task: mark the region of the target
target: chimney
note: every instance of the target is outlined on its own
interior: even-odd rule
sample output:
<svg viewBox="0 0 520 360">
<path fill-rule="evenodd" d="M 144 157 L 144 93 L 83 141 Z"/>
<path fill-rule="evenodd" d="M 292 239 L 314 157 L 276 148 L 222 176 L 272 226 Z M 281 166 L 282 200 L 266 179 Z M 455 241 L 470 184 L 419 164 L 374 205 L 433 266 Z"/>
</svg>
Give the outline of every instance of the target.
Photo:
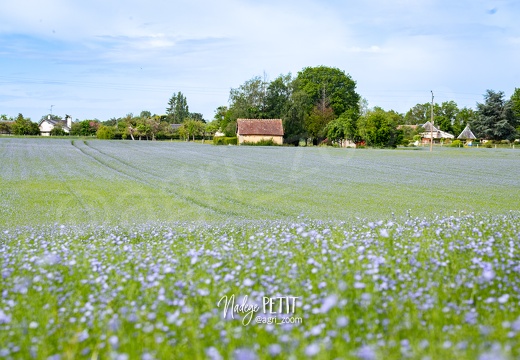
<svg viewBox="0 0 520 360">
<path fill-rule="evenodd" d="M 72 125 L 72 119 L 70 115 L 66 115 L 66 119 L 67 127 L 70 129 Z"/>
</svg>

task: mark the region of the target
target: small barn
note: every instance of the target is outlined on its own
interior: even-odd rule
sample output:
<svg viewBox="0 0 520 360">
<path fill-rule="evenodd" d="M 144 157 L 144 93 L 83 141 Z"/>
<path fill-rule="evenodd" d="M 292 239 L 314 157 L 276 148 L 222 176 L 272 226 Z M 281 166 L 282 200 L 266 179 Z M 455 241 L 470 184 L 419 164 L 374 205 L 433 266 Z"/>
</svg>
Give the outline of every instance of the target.
<svg viewBox="0 0 520 360">
<path fill-rule="evenodd" d="M 239 145 L 245 142 L 252 143 L 256 143 L 263 140 L 267 141 L 271 140 L 278 145 L 283 145 L 283 137 L 284 133 L 282 121 L 281 119 L 237 119 L 237 131 L 238 143 Z"/>
<path fill-rule="evenodd" d="M 422 124 L 423 132 L 419 135 L 421 135 L 421 140 L 423 144 L 429 144 L 433 140 L 434 143 L 438 143 L 446 139 L 450 139 L 450 140 L 455 138 L 455 136 L 451 134 L 441 130 L 436 127 L 428 120 L 423 126 Z"/>
<path fill-rule="evenodd" d="M 468 124 L 457 138 L 458 139 L 462 140 L 471 141 L 476 139 L 475 135 L 473 134 L 470 128 L 469 124 Z"/>
<path fill-rule="evenodd" d="M 71 128 L 72 124 L 72 118 L 70 115 L 66 115 L 64 120 L 57 120 L 51 119 L 50 115 L 46 118 L 41 120 L 38 125 L 42 136 L 50 136 L 51 131 L 57 126 L 61 126 L 66 133 L 70 133 Z"/>
</svg>

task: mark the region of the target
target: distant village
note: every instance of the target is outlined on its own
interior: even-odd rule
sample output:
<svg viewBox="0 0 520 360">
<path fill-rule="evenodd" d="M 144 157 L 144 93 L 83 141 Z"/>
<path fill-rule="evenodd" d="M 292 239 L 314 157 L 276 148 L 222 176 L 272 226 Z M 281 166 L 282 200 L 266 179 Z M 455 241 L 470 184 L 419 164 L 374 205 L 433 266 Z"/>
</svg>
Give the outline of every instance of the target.
<svg viewBox="0 0 520 360">
<path fill-rule="evenodd" d="M 487 90 L 481 103 L 477 102 L 476 109 L 458 107 L 454 101 L 445 101 L 440 104 L 434 102 L 434 95 L 432 91 L 431 102 L 417 104 L 404 114 L 376 106 L 369 109 L 368 102 L 355 91 L 356 83 L 350 76 L 340 69 L 322 66 L 304 68 L 294 77 L 290 74 L 282 75 L 270 82 L 260 77 L 254 77 L 235 89 L 230 90 L 229 105 L 217 107 L 213 120 L 207 122 L 200 113 L 190 112 L 186 96 L 181 92 L 174 93 L 169 100 L 164 115 L 152 114 L 148 111 L 143 111 L 138 115 L 129 114 L 125 116 L 104 121 L 92 120 L 73 121 L 71 115 L 59 116 L 47 114 L 37 124 L 19 114 L 17 118 L 8 118 L 5 114 L 0 117 L 0 135 L 83 136 L 96 137 L 100 139 L 212 141 L 219 145 L 249 144 L 270 145 L 361 147 L 393 148 L 434 144 L 450 146 L 513 146 L 520 141 L 520 88 L 516 89 L 508 100 L 502 91 Z"/>
</svg>

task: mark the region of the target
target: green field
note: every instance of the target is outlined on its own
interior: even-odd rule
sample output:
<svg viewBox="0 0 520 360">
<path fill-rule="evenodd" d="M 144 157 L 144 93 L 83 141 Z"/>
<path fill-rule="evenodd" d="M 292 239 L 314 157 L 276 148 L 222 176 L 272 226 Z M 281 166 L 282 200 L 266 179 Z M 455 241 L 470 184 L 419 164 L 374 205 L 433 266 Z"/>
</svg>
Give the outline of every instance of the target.
<svg viewBox="0 0 520 360">
<path fill-rule="evenodd" d="M 160 220 L 171 221 L 221 221 L 225 219 L 294 219 L 301 215 L 308 219 L 331 220 L 349 220 L 357 217 L 383 219 L 404 214 L 409 210 L 412 215 L 425 216 L 434 214 L 452 215 L 454 211 L 499 213 L 504 210 L 517 209 L 520 198 L 520 151 L 501 149 L 459 149 L 441 148 L 430 154 L 427 150 L 351 150 L 327 148 L 302 148 L 210 146 L 188 143 L 152 142 L 119 142 L 74 140 L 0 139 L 1 176 L 0 209 L 0 226 L 11 226 L 56 223 L 64 224 L 103 223 L 118 225 Z"/>
<path fill-rule="evenodd" d="M 347 358 L 373 359 L 429 358 L 433 359 L 516 358 L 520 357 L 520 151 L 511 149 L 463 149 L 453 148 L 384 150 L 319 148 L 218 146 L 173 142 L 0 138 L 0 358 L 75 359 L 162 359 Z M 298 296 L 294 309 L 264 311 L 264 301 L 278 301 Z M 235 295 L 236 305 L 259 306 L 251 312 L 238 308 L 224 315 L 223 302 Z"/>
</svg>

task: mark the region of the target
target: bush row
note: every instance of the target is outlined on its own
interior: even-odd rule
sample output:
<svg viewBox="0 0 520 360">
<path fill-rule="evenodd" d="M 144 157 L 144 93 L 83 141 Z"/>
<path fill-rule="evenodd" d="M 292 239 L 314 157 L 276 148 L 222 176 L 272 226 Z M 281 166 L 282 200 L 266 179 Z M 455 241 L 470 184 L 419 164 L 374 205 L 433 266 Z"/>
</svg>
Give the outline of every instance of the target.
<svg viewBox="0 0 520 360">
<path fill-rule="evenodd" d="M 213 140 L 213 144 L 216 145 L 236 145 L 238 144 L 238 140 L 237 137 L 214 137 Z"/>
</svg>

